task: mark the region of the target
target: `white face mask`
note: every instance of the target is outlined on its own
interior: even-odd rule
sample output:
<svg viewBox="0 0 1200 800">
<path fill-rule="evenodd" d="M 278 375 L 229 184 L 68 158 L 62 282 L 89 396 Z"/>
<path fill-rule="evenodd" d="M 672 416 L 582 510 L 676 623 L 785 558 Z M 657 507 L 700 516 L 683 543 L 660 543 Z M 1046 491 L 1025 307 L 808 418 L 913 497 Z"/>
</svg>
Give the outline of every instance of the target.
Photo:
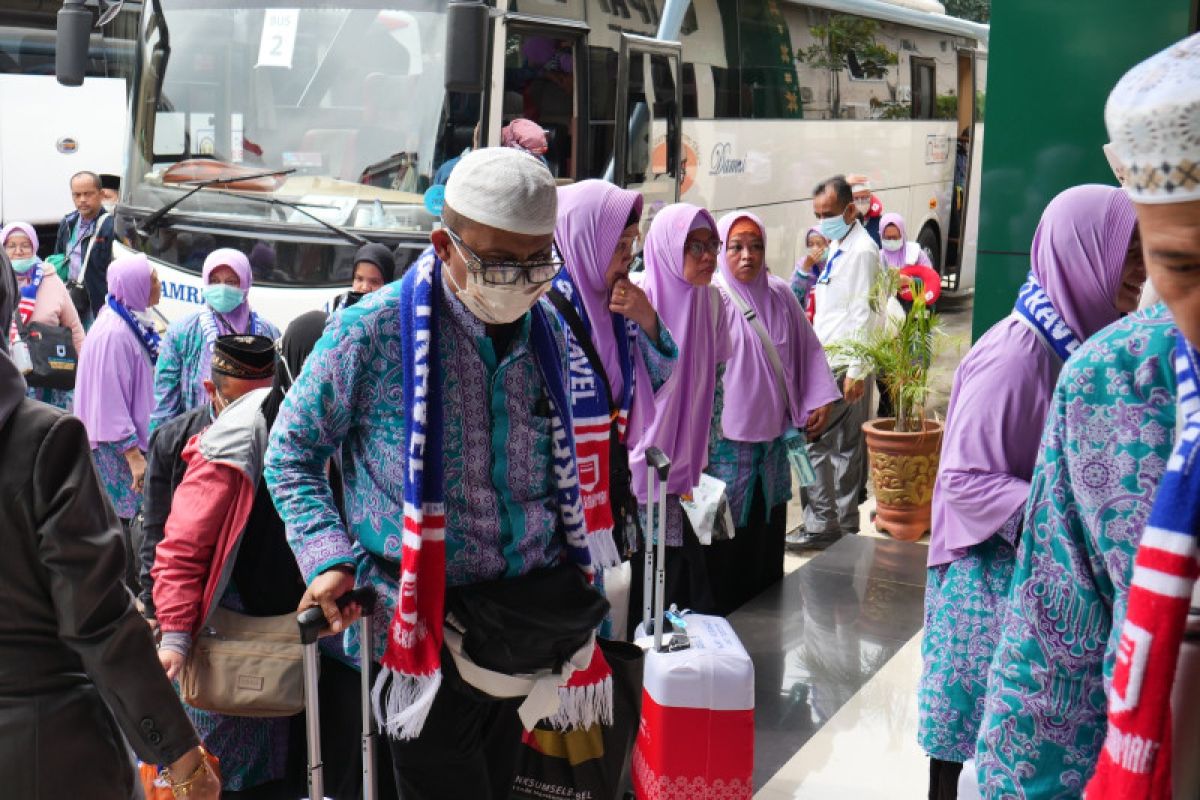
<svg viewBox="0 0 1200 800">
<path fill-rule="evenodd" d="M 905 243 L 902 239 L 881 239 L 881 245 L 883 249 L 893 252 L 898 251 L 903 247 Z"/>
<path fill-rule="evenodd" d="M 114 212 L 117 205 L 116 201 L 112 201 L 108 202 L 102 202 L 102 207 L 104 211 L 110 214 Z"/>
<path fill-rule="evenodd" d="M 512 285 L 490 285 L 483 282 L 481 273 L 468 270 L 466 288 L 460 288 L 448 267 L 444 267 L 443 272 L 455 291 L 455 295 L 473 315 L 486 324 L 508 324 L 522 317 L 550 287 L 549 283 L 534 285 L 521 281 Z"/>
<path fill-rule="evenodd" d="M 864 216 L 869 212 L 871 203 L 869 198 L 863 198 L 859 199 L 855 198 L 855 205 L 860 215 Z"/>
</svg>

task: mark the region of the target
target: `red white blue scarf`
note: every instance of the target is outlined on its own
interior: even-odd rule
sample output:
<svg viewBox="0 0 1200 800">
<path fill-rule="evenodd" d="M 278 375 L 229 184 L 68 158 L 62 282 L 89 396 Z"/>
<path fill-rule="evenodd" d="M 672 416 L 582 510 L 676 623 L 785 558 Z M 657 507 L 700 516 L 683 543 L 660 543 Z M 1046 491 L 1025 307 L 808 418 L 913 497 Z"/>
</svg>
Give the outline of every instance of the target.
<svg viewBox="0 0 1200 800">
<path fill-rule="evenodd" d="M 31 268 L 32 275 L 28 284 L 20 288 L 18 305 L 16 311 L 22 325 L 28 325 L 32 316 L 36 303 L 37 292 L 43 280 L 42 264 L 39 262 Z M 15 318 L 10 325 L 10 342 L 15 342 L 20 338 Z"/>
<path fill-rule="evenodd" d="M 1197 538 L 1200 533 L 1200 396 L 1197 385 L 1197 353 L 1180 334 L 1175 359 L 1178 382 L 1178 406 L 1184 420 L 1160 485 L 1135 560 L 1126 616 L 1122 627 L 1109 695 L 1108 732 L 1095 775 L 1087 787 L 1087 798 L 1171 800 L 1171 690 L 1195 581 L 1198 575 Z"/>
<path fill-rule="evenodd" d="M 613 567 L 621 563 L 621 554 L 614 537 L 615 524 L 612 512 L 610 479 L 611 437 L 612 415 L 606 386 L 565 320 L 562 326 L 568 346 L 573 432 L 589 546 L 594 565 L 601 568 Z M 611 322 L 622 374 L 622 395 L 616 415 L 619 442 L 625 442 L 629 416 L 634 394 L 635 374 L 633 356 L 638 330 L 636 323 L 618 314 L 611 314 Z M 591 332 L 591 323 L 576 287 L 565 269 L 553 280 L 553 287 L 570 301 L 587 330 Z"/>
<path fill-rule="evenodd" d="M 442 285 L 442 265 L 429 248 L 402 279 L 400 305 L 401 350 L 406 414 L 407 477 L 404 488 L 405 510 L 397 610 L 390 624 L 382 674 L 374 690 L 378 717 L 391 736 L 407 740 L 419 736 L 441 683 L 446 556 L 441 379 L 437 354 Z M 572 437 L 565 415 L 569 410 L 558 350 L 543 310 L 537 305 L 531 310 L 530 347 L 544 378 L 553 407 L 552 430 L 553 471 L 557 482 L 557 501 L 568 557 L 592 580 L 594 571 L 589 553 Z M 611 719 L 611 673 L 596 647 L 590 667 L 576 672 L 559 690 L 560 708 L 550 719 L 557 727 L 574 727 L 585 722 L 585 711 L 602 692 L 603 718 Z"/>
</svg>

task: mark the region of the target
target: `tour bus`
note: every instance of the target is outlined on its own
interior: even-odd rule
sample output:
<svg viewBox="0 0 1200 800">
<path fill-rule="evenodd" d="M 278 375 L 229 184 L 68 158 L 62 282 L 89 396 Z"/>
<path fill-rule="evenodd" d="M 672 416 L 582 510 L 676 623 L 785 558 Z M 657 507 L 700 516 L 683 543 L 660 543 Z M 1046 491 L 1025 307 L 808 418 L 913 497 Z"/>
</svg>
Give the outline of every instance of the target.
<svg viewBox="0 0 1200 800">
<path fill-rule="evenodd" d="M 864 173 L 885 208 L 905 214 L 910 233 L 931 255 L 949 292 L 969 292 L 973 279 L 973 175 L 981 128 L 987 27 L 946 16 L 933 0 L 494 0 L 490 3 L 431 0 L 146 0 L 142 7 L 133 80 L 129 149 L 118 215 L 116 257 L 131 249 L 150 255 L 163 282 L 163 311 L 172 319 L 201 304 L 200 266 L 215 247 L 233 247 L 247 253 L 255 274 L 254 307 L 281 326 L 307 309 L 325 306 L 350 283 L 354 250 L 367 240 L 398 247 L 400 267 L 416 259 L 437 222 L 443 188 L 434 181 L 439 167 L 477 143 L 498 145 L 501 127 L 516 116 L 532 119 L 548 133 L 547 165 L 561 184 L 602 177 L 645 194 L 644 226 L 663 205 L 682 199 L 720 213 L 742 207 L 759 213 L 768 227 L 768 264 L 784 276 L 803 255 L 814 184 L 835 173 Z"/>
<path fill-rule="evenodd" d="M 86 81 L 83 87 L 64 87 L 55 80 L 55 13 L 61 3 L 48 0 L 4 0 L 0 5 L 0 141 L 0 221 L 28 221 L 38 229 L 45 255 L 52 251 L 57 223 L 71 209 L 69 177 L 82 170 L 121 175 L 129 126 L 126 116 L 128 80 L 132 72 L 139 3 L 129 3 L 92 35 L 86 65 Z"/>
</svg>

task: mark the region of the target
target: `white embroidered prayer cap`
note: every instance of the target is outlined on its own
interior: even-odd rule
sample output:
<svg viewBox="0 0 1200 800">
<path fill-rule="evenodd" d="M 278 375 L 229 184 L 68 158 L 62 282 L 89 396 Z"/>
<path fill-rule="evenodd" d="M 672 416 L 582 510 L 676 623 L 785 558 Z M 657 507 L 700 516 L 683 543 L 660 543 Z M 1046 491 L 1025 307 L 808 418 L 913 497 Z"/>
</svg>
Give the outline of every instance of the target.
<svg viewBox="0 0 1200 800">
<path fill-rule="evenodd" d="M 1135 202 L 1146 204 L 1173 203 L 1200 200 L 1200 34 L 1194 34 L 1136 65 L 1122 77 L 1110 94 L 1105 109 L 1105 116 L 1112 152 L 1124 172 L 1124 188 Z"/>
<path fill-rule="evenodd" d="M 444 202 L 458 214 L 471 220 L 497 229 L 525 235 L 546 235 L 554 233 L 557 211 L 557 189 L 555 179 L 546 166 L 535 156 L 513 148 L 493 147 L 474 150 L 463 156 L 454 168 L 446 185 Z"/>
</svg>

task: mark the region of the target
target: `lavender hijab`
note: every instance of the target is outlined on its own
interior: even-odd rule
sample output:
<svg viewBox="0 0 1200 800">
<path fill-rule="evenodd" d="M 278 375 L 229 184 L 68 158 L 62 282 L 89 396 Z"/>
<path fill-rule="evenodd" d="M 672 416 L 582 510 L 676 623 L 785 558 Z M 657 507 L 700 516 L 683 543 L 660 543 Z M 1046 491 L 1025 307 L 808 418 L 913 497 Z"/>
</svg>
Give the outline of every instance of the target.
<svg viewBox="0 0 1200 800">
<path fill-rule="evenodd" d="M 751 282 L 743 283 L 735 278 L 724 247 L 717 258 L 723 285 L 723 302 L 730 320 L 729 335 L 731 350 L 724 377 L 725 395 L 722 428 L 725 439 L 746 442 L 767 442 L 778 438 L 791 426 L 803 428 L 810 412 L 840 397 L 822 347 L 789 285 L 771 273 L 765 264 Z M 729 298 L 727 293 L 735 293 L 748 304 L 763 324 L 780 357 L 788 396 L 785 404 L 780 395 L 774 369 L 756 332 Z M 766 246 L 765 228 L 757 216 L 747 211 L 734 211 L 718 221 L 718 234 L 727 244 L 733 223 L 743 219 L 754 222 Z"/>
<path fill-rule="evenodd" d="M 645 448 L 658 446 L 672 461 L 667 491 L 673 494 L 686 494 L 694 490 L 707 463 L 708 437 L 715 394 L 717 363 L 729 356 L 723 320 L 713 318 L 711 287 L 691 285 L 683 276 L 685 242 L 690 231 L 697 227 L 708 227 L 716 234 L 716 225 L 709 211 L 690 204 L 680 203 L 664 207 L 655 217 L 647 234 L 643 252 L 646 266 L 642 287 L 678 346 L 679 356 L 671 377 L 655 396 L 655 417 L 632 447 L 630 459 L 633 489 L 640 502 L 645 503 L 646 479 Z"/>
<path fill-rule="evenodd" d="M 92 449 L 104 443 L 120 443 L 136 435 L 138 448 L 147 450 L 149 417 L 154 404 L 153 389 L 154 369 L 139 337 L 118 314 L 106 305 L 102 308 L 85 340 L 79 362 L 75 398 L 75 413 L 84 422 Z M 109 294 L 133 313 L 146 311 L 152 290 L 151 268 L 145 255 L 137 254 L 116 259 L 109 266 L 107 275 Z"/>
<path fill-rule="evenodd" d="M 956 370 L 950 399 L 938 477 L 933 493 L 932 526 L 928 564 L 935 567 L 963 557 L 969 548 L 988 539 L 1024 508 L 1053 388 L 1062 365 L 1057 356 L 1022 322 L 1010 317 L 996 324 L 978 340 Z M 1087 184 L 1063 191 L 1046 207 L 1033 240 L 1032 271 L 1058 313 L 1081 341 L 1120 318 L 1115 303 L 1126 253 L 1135 225 L 1134 207 L 1123 190 Z"/>
<path fill-rule="evenodd" d="M 603 180 L 587 180 L 558 189 L 558 212 L 555 237 L 565 259 L 565 267 L 578 290 L 592 330 L 592 341 L 602 361 L 612 395 L 619 402 L 624 388 L 623 377 L 609 305 L 609 292 L 605 277 L 611 259 L 632 211 L 641 212 L 643 199 L 640 193 L 619 188 Z M 633 348 L 635 394 L 630 411 L 628 441 L 637 441 L 654 414 L 652 382 L 639 351 Z"/>
<path fill-rule="evenodd" d="M 241 251 L 231 248 L 220 248 L 210 253 L 204 262 L 202 270 L 202 280 L 204 285 L 208 285 L 212 272 L 223 265 L 231 268 L 238 277 L 239 285 L 245 296 L 242 303 L 230 312 L 220 315 L 237 330 L 233 331 L 222 331 L 222 333 L 253 333 L 248 330 L 251 310 L 248 299 L 253 280 L 253 272 L 248 258 Z M 206 368 L 201 374 L 207 374 Z"/>
<path fill-rule="evenodd" d="M 9 336 L 7 331 L 0 339 L 0 427 L 4 426 L 10 417 L 25 397 L 27 387 L 23 377 L 9 356 Z M 14 274 L 6 254 L 0 249 L 0 319 L 11 320 L 18 302 L 19 294 Z"/>
</svg>

